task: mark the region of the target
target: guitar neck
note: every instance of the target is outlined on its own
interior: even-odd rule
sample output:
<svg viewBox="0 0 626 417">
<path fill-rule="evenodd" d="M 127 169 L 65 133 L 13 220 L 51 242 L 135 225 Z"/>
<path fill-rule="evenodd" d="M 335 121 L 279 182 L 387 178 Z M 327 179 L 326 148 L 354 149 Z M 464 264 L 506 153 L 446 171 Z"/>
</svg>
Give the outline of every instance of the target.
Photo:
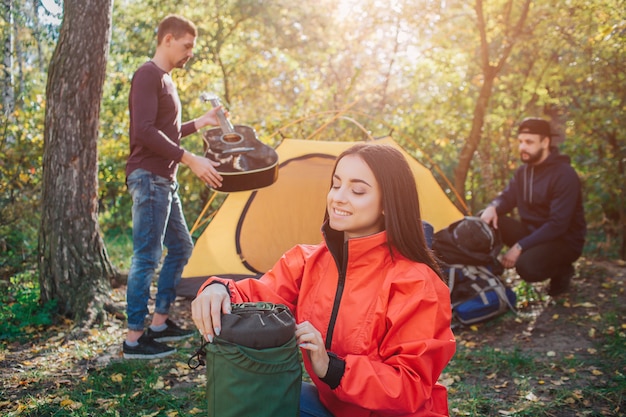
<svg viewBox="0 0 626 417">
<path fill-rule="evenodd" d="M 235 133 L 235 130 L 232 124 L 225 115 L 224 111 L 220 109 L 216 113 L 223 135 Z M 218 98 L 214 98 L 209 99 L 209 100 L 214 108 L 219 107 L 221 104 Z"/>
</svg>

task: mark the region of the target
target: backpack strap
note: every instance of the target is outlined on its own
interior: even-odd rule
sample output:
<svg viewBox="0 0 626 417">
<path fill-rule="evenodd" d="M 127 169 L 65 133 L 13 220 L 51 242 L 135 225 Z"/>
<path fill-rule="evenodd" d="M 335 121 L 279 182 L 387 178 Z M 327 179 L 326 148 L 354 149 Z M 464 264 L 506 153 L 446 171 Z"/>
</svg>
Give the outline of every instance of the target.
<svg viewBox="0 0 626 417">
<path fill-rule="evenodd" d="M 516 308 L 511 303 L 506 293 L 506 287 L 499 278 L 498 276 L 497 276 L 487 268 L 483 266 L 476 267 L 480 270 L 483 275 L 488 277 L 488 281 L 492 284 L 492 288 L 496 293 L 502 302 L 504 302 L 513 312 L 517 312 Z"/>
<path fill-rule="evenodd" d="M 483 303 L 487 304 L 486 291 L 493 290 L 498 297 L 502 306 L 506 306 L 512 311 L 517 313 L 517 309 L 510 301 L 506 292 L 506 287 L 499 277 L 488 268 L 484 266 L 467 265 L 455 264 L 447 265 L 448 269 L 448 284 L 451 295 L 454 290 L 456 282 L 456 272 L 461 271 L 464 277 L 472 281 L 470 285 L 476 294 L 480 296 Z M 482 287 L 476 283 L 479 278 L 483 280 L 489 285 Z"/>
</svg>

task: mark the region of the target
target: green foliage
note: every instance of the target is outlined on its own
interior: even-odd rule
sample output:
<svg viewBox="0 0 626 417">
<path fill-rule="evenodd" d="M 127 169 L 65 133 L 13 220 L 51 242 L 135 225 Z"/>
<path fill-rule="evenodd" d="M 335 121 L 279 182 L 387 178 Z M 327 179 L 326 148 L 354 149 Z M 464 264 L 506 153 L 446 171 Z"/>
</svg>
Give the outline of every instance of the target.
<svg viewBox="0 0 626 417">
<path fill-rule="evenodd" d="M 103 238 L 109 258 L 114 266 L 120 271 L 129 271 L 131 259 L 133 251 L 132 234 L 130 226 L 124 230 L 109 228 L 111 227 L 106 228 L 106 232 L 103 232 Z"/>
<path fill-rule="evenodd" d="M 40 194 L 42 138 L 41 134 L 43 122 L 41 115 L 42 103 L 37 100 L 23 102 L 23 107 L 18 109 L 9 117 L 1 117 L 0 156 L 0 251 L 3 255 L 0 259 L 0 279 L 6 279 L 11 275 L 33 265 L 37 243 L 37 232 L 39 225 L 39 206 Z"/>
<path fill-rule="evenodd" d="M 14 340 L 23 341 L 33 337 L 37 331 L 52 324 L 56 307 L 56 302 L 49 302 L 42 306 L 39 302 L 39 291 L 38 282 L 33 272 L 24 272 L 11 277 L 8 282 L 0 282 L 0 321 L 2 325 L 0 333 L 0 343 L 9 342 Z"/>
<path fill-rule="evenodd" d="M 332 116 L 326 112 L 350 108 L 349 115 L 376 137 L 391 134 L 424 163 L 451 179 L 461 150 L 469 134 L 482 79 L 477 22 L 473 3 L 456 0 L 447 2 L 399 1 L 389 4 L 375 0 L 299 2 L 291 0 L 222 0 L 178 2 L 123 0 L 115 3 L 108 69 L 102 101 L 99 147 L 99 192 L 101 229 L 106 233 L 125 233 L 130 227 L 130 199 L 125 187 L 125 162 L 128 151 L 128 93 L 133 72 L 154 53 L 156 24 L 172 10 L 191 18 L 200 29 L 194 56 L 185 70 L 173 71 L 183 106 L 183 120 L 190 120 L 208 109 L 198 98 L 204 90 L 218 94 L 229 109 L 233 123 L 254 126 L 261 140 L 275 147 L 282 137 L 307 138 Z M 625 30 L 620 0 L 583 0 L 532 2 L 525 27 L 515 40 L 508 22 L 518 16 L 522 1 L 483 0 L 487 42 L 494 58 L 506 42 L 515 41 L 515 48 L 496 79 L 486 113 L 481 142 L 468 173 L 465 198 L 472 214 L 483 208 L 508 181 L 519 164 L 514 126 L 525 116 L 549 117 L 566 138 L 560 149 L 570 155 L 584 183 L 586 216 L 592 229 L 600 231 L 591 238 L 586 253 L 626 257 L 620 247 L 626 228 L 625 182 L 626 138 L 621 120 L 625 105 L 623 61 L 626 54 Z M 37 220 L 43 132 L 45 66 L 57 36 L 58 20 L 39 21 L 21 2 L 16 2 L 22 50 L 16 115 L 5 124 L 0 143 L 0 221 L 3 237 L 14 232 L 13 245 L 26 235 L 28 244 L 11 248 L 12 253 L 26 253 L 31 260 Z M 192 224 L 209 198 L 209 190 L 184 166 L 178 175 L 186 218 Z M 315 137 L 322 139 L 364 139 L 363 131 L 344 121 L 336 121 Z M 203 153 L 201 134 L 195 134 L 183 141 L 184 146 L 195 153 Z M 437 171 L 442 187 L 454 198 L 449 186 Z M 11 269 L 20 268 L 13 255 Z"/>
</svg>

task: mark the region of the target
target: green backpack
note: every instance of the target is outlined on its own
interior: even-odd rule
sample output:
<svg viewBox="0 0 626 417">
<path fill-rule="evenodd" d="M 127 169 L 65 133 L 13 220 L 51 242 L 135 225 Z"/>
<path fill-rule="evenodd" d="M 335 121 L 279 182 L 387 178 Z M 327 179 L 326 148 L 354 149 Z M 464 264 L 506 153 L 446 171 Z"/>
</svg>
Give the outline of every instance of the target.
<svg viewBox="0 0 626 417">
<path fill-rule="evenodd" d="M 206 361 L 208 417 L 293 417 L 298 416 L 302 374 L 301 360 L 295 337 L 295 320 L 288 308 L 284 305 L 260 302 L 254 303 L 233 304 L 231 314 L 222 315 L 222 330 L 219 337 L 215 337 L 213 342 L 204 344 L 203 348 L 197 353 L 200 365 Z"/>
</svg>

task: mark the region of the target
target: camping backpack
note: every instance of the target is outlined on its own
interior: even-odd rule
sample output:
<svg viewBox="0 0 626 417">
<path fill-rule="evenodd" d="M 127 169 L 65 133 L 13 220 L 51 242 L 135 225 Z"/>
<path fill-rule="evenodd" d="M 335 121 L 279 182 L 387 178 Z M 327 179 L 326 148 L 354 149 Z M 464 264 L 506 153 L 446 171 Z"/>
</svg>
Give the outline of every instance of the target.
<svg viewBox="0 0 626 417">
<path fill-rule="evenodd" d="M 477 217 L 466 216 L 462 219 L 451 224 L 447 227 L 434 234 L 432 248 L 435 254 L 439 260 L 446 264 L 481 265 L 490 265 L 497 274 L 501 274 L 503 270 L 497 258 L 502 246 L 499 236 L 489 225 Z"/>
<path fill-rule="evenodd" d="M 514 292 L 504 284 L 499 278 L 504 269 L 496 258 L 502 247 L 499 236 L 490 226 L 479 218 L 468 216 L 435 233 L 433 240 L 433 250 L 436 256 L 440 260 L 443 272 L 448 279 L 448 285 L 450 289 L 453 314 L 456 319 L 463 324 L 469 324 L 487 320 L 502 314 L 509 310 L 515 311 L 516 296 Z"/>
<path fill-rule="evenodd" d="M 206 365 L 207 385 L 208 417 L 233 417 L 250 416 L 273 417 L 290 417 L 298 415 L 302 375 L 300 356 L 295 336 L 295 318 L 285 305 L 262 302 L 235 304 L 231 304 L 231 314 L 222 314 L 222 332 L 210 343 L 205 343 L 199 351 L 190 359 L 190 367 L 194 367 L 191 361 L 197 357 L 197 366 Z"/>
<path fill-rule="evenodd" d="M 460 323 L 466 325 L 488 320 L 503 314 L 509 310 L 515 312 L 516 296 L 513 290 L 508 287 L 486 266 L 463 265 L 452 265 L 445 266 L 444 271 L 447 275 L 450 291 L 453 315 Z"/>
</svg>

